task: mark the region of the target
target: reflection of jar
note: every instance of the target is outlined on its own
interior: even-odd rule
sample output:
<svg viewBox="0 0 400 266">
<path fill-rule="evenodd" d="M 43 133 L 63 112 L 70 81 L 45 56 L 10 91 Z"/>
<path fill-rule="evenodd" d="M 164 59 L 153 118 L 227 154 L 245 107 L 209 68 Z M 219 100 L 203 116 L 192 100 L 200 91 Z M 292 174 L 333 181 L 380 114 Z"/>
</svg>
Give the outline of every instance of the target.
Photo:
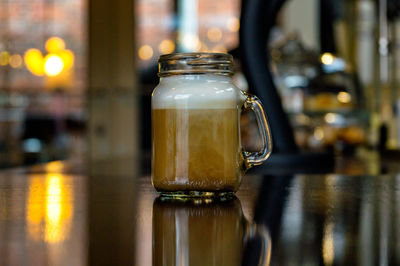
<svg viewBox="0 0 400 266">
<path fill-rule="evenodd" d="M 263 239 L 263 250 L 260 261 L 264 261 L 262 265 L 266 265 L 269 259 L 270 247 L 269 237 L 267 233 L 263 228 L 247 222 L 244 216 L 241 208 L 240 201 L 236 198 L 228 200 L 218 199 L 189 199 L 185 201 L 159 197 L 154 201 L 153 208 L 153 265 L 205 265 L 232 266 L 241 264 L 242 255 L 245 243 L 248 239 L 260 235 Z"/>
</svg>

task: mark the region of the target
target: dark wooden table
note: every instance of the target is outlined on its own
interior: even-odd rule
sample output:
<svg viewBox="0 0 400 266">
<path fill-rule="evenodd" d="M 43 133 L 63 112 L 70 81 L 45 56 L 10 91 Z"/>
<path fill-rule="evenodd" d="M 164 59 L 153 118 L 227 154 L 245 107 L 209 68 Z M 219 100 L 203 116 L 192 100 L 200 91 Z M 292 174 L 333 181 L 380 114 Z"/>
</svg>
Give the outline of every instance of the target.
<svg viewBox="0 0 400 266">
<path fill-rule="evenodd" d="M 322 175 L 271 176 L 247 175 L 235 198 L 222 201 L 195 201 L 179 202 L 160 199 L 153 189 L 148 175 L 137 175 L 133 168 L 120 171 L 89 171 L 81 164 L 73 163 L 54 162 L 41 166 L 0 171 L 0 265 L 206 265 L 257 265 L 261 258 L 268 259 L 265 252 L 271 251 L 270 265 L 400 265 L 400 175 L 360 176 Z"/>
</svg>

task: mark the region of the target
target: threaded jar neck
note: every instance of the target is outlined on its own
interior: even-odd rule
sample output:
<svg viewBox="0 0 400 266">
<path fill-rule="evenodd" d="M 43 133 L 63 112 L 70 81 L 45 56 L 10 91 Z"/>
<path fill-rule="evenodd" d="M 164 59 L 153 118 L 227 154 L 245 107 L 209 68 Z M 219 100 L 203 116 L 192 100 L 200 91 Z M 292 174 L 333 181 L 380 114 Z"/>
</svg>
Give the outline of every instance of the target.
<svg viewBox="0 0 400 266">
<path fill-rule="evenodd" d="M 233 58 L 231 55 L 223 53 L 175 53 L 173 54 L 161 55 L 158 61 L 159 65 L 159 71 L 158 76 L 163 77 L 175 75 L 200 74 L 213 74 L 225 76 L 233 76 Z"/>
</svg>

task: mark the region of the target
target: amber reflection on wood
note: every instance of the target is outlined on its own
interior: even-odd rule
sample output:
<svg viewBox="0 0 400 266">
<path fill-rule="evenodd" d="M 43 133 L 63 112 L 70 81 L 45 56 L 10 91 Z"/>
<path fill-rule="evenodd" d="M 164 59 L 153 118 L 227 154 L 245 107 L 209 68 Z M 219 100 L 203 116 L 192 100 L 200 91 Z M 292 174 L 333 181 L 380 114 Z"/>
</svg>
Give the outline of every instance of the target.
<svg viewBox="0 0 400 266">
<path fill-rule="evenodd" d="M 237 199 L 231 202 L 204 204 L 198 205 L 189 203 L 163 202 L 157 198 L 153 206 L 153 266 L 164 265 L 185 265 L 198 266 L 202 265 L 229 266 L 240 265 L 243 247 L 244 229 L 244 219 L 241 208 L 240 203 Z"/>
<path fill-rule="evenodd" d="M 46 174 L 46 177 L 39 175 L 30 179 L 28 195 L 26 203 L 26 217 L 28 233 L 31 238 L 37 241 L 44 241 L 50 243 L 56 243 L 65 240 L 69 235 L 72 217 L 73 215 L 73 192 L 70 186 L 65 185 L 63 174 Z"/>
</svg>

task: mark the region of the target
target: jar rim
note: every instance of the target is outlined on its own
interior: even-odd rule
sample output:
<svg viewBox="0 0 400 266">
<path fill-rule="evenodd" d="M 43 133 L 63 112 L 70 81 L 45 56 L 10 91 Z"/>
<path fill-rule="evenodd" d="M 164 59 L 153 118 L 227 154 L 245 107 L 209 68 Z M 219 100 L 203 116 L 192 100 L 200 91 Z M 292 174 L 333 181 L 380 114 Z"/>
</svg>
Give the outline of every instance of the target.
<svg viewBox="0 0 400 266">
<path fill-rule="evenodd" d="M 159 71 L 158 76 L 162 77 L 174 75 L 197 74 L 205 74 L 209 73 L 214 74 L 228 76 L 233 76 L 233 59 L 232 55 L 225 53 L 173 53 L 171 54 L 160 55 L 158 62 L 159 64 Z"/>
</svg>

